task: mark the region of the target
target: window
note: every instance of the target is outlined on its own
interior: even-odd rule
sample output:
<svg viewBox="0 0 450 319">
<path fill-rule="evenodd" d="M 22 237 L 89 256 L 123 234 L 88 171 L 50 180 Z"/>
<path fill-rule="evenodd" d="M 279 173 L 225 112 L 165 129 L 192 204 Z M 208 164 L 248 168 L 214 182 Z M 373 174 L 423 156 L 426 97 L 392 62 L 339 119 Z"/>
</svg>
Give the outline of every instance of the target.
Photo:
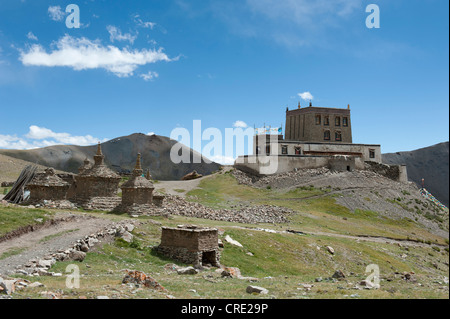
<svg viewBox="0 0 450 319">
<path fill-rule="evenodd" d="M 369 156 L 371 159 L 375 159 L 375 150 L 373 149 L 369 149 Z"/>
<path fill-rule="evenodd" d="M 337 131 L 335 134 L 335 140 L 338 141 L 342 141 L 342 137 L 341 132 Z"/>
<path fill-rule="evenodd" d="M 295 155 L 301 155 L 301 147 L 295 147 Z"/>
<path fill-rule="evenodd" d="M 328 130 L 324 132 L 324 140 L 329 141 L 331 139 L 331 135 L 329 130 Z"/>
<path fill-rule="evenodd" d="M 267 145 L 266 148 L 266 154 L 269 155 L 270 155 L 271 151 L 271 149 L 270 145 Z"/>
<path fill-rule="evenodd" d="M 341 125 L 341 121 L 340 117 L 336 117 L 335 120 L 335 126 L 340 126 Z"/>
<path fill-rule="evenodd" d="M 288 146 L 284 145 L 282 147 L 282 155 L 287 155 L 288 153 Z"/>
<path fill-rule="evenodd" d="M 261 148 L 259 145 L 256 149 L 256 155 L 259 155 L 261 152 Z"/>
<path fill-rule="evenodd" d="M 321 123 L 321 115 L 316 115 L 315 119 L 316 123 L 316 125 L 320 125 Z"/>
<path fill-rule="evenodd" d="M 326 116 L 324 119 L 324 124 L 325 126 L 329 126 L 330 125 L 329 116 Z"/>
<path fill-rule="evenodd" d="M 342 122 L 343 122 L 343 126 L 346 127 L 348 127 L 348 118 L 347 117 L 343 117 Z"/>
</svg>

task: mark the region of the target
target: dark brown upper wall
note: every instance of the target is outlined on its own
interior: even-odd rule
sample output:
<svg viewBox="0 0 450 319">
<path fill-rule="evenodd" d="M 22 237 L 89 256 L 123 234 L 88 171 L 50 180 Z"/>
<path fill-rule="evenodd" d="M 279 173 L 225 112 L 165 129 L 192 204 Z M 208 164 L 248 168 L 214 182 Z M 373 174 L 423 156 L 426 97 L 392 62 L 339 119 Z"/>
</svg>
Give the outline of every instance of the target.
<svg viewBox="0 0 450 319">
<path fill-rule="evenodd" d="M 285 140 L 290 140 L 308 142 L 322 142 L 345 143 L 352 143 L 351 117 L 349 108 L 345 109 L 317 107 L 308 107 L 291 110 L 287 110 L 286 113 Z M 330 140 L 326 140 L 325 136 L 325 131 L 329 131 Z M 345 116 L 348 120 L 348 125 L 344 127 L 343 119 Z M 320 114 L 320 124 L 316 124 L 316 116 Z M 325 125 L 325 117 L 329 117 L 329 125 Z M 336 133 L 340 134 L 341 138 L 340 140 L 336 140 Z M 336 125 L 335 117 L 339 117 L 339 125 Z"/>
</svg>

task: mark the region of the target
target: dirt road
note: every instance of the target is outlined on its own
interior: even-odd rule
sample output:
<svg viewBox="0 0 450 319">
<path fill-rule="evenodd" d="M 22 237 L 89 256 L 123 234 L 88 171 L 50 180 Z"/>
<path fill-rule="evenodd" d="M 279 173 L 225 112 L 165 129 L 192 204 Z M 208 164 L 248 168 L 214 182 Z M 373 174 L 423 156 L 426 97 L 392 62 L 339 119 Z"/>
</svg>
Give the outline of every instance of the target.
<svg viewBox="0 0 450 319">
<path fill-rule="evenodd" d="M 22 236 L 0 243 L 0 274 L 7 275 L 15 272 L 15 268 L 23 265 L 32 259 L 39 259 L 56 252 L 70 248 L 77 240 L 94 233 L 113 223 L 112 221 L 105 219 L 95 218 L 88 216 L 77 215 L 75 219 L 67 222 L 62 222 L 55 225 L 22 235 Z M 65 213 L 57 214 L 56 218 L 61 218 L 66 217 L 70 214 Z"/>
</svg>

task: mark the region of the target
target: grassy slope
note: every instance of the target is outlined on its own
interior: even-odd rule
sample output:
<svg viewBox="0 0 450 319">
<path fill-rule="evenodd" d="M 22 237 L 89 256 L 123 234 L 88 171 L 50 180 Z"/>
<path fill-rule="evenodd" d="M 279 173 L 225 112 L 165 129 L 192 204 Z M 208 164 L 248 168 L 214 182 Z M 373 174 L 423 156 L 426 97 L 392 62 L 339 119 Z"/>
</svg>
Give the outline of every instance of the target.
<svg viewBox="0 0 450 319">
<path fill-rule="evenodd" d="M 433 246 L 409 248 L 383 243 L 359 242 L 351 239 L 314 235 L 276 234 L 241 228 L 235 226 L 272 228 L 278 230 L 282 228 L 344 234 L 354 234 L 369 233 L 403 239 L 408 234 L 442 243 L 446 241 L 430 234 L 412 221 L 398 221 L 382 219 L 374 212 L 353 213 L 334 203 L 333 197 L 327 197 L 327 190 L 301 189 L 286 193 L 269 190 L 258 190 L 237 184 L 232 176 L 226 174 L 204 180 L 200 189 L 190 193 L 190 199 L 215 207 L 232 207 L 236 205 L 273 204 L 289 207 L 297 211 L 289 225 L 243 225 L 175 216 L 171 219 L 140 217 L 146 223 L 133 230 L 136 240 L 131 246 L 119 241 L 105 245 L 95 252 L 89 252 L 84 263 L 78 263 L 82 276 L 80 289 L 65 289 L 65 277 L 49 277 L 31 278 L 44 283 L 47 287 L 23 290 L 15 294 L 16 298 L 39 297 L 39 292 L 46 291 L 62 292 L 66 298 L 77 298 L 81 296 L 92 298 L 101 295 L 124 298 L 165 298 L 165 294 L 148 289 L 139 289 L 120 284 L 126 268 L 143 271 L 150 275 L 166 288 L 169 294 L 179 298 L 296 298 L 348 298 L 352 295 L 361 298 L 448 298 L 448 290 L 443 290 L 438 282 L 448 275 L 448 251 Z M 194 276 L 180 276 L 164 269 L 164 265 L 173 261 L 155 254 L 151 248 L 159 244 L 161 231 L 156 221 L 168 226 L 190 223 L 200 225 L 217 227 L 223 231 L 222 240 L 227 235 L 242 243 L 244 249 L 226 243 L 220 261 L 225 266 L 241 268 L 243 276 L 259 277 L 258 285 L 269 289 L 269 296 L 256 296 L 245 294 L 248 281 L 221 278 L 213 269 Z M 365 270 L 368 264 L 378 264 L 381 271 L 381 289 L 375 291 L 351 289 L 366 277 Z M 329 278 L 338 268 L 348 275 L 347 281 L 314 283 L 314 279 L 320 277 Z M 396 272 L 416 272 L 417 283 L 404 282 Z M 64 273 L 68 262 L 58 262 L 51 271 Z M 124 219 L 129 217 L 122 215 L 118 216 L 94 212 L 97 217 Z M 302 201 L 290 199 L 320 194 L 326 196 Z M 316 286 L 309 293 L 300 287 L 305 282 Z M 333 257 L 326 248 L 329 244 L 337 251 Z"/>
</svg>

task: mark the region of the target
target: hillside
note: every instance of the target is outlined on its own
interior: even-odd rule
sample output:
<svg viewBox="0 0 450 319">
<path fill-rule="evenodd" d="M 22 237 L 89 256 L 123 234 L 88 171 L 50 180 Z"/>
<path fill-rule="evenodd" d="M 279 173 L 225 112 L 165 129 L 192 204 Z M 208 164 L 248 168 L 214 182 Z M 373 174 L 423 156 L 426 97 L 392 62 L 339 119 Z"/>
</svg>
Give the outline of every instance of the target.
<svg viewBox="0 0 450 319">
<path fill-rule="evenodd" d="M 26 166 L 36 164 L 33 162 L 29 162 L 12 157 L 0 154 L 0 182 L 14 182 Z M 38 171 L 44 171 L 47 166 L 38 165 Z M 57 173 L 64 173 L 61 171 L 57 171 Z"/>
<path fill-rule="evenodd" d="M 154 299 L 320 299 L 324 298 L 349 299 L 397 298 L 406 299 L 438 298 L 449 299 L 448 278 L 449 262 L 448 239 L 448 214 L 423 199 L 413 183 L 401 184 L 374 173 L 361 171 L 334 173 L 324 168 L 316 170 L 306 170 L 257 179 L 238 171 L 226 170 L 203 178 L 196 188 L 181 197 L 169 196 L 160 212 L 171 216 L 143 216 L 132 219 L 127 215 L 92 212 L 65 212 L 0 206 L 0 214 L 4 221 L 0 226 L 0 276 L 21 282 L 26 278 L 28 287 L 21 287 L 19 292 L 6 297 L 22 299 L 29 298 L 92 299 L 98 298 L 121 299 L 147 298 Z M 161 226 L 174 226 L 191 224 L 218 228 L 223 246 L 220 250 L 222 267 L 238 267 L 243 276 L 224 274 L 223 270 L 207 267 L 195 273 L 181 275 L 177 271 L 186 266 L 157 253 L 154 249 L 161 242 Z M 68 260 L 56 261 L 58 251 L 70 248 L 77 238 L 89 242 L 89 250 L 82 262 L 77 263 L 82 275 L 80 289 L 65 288 L 65 268 L 74 261 Z M 2 236 L 23 225 L 41 220 L 69 218 L 69 220 L 1 242 Z M 141 271 L 164 288 L 160 289 L 124 283 L 125 269 Z M 381 280 L 379 289 L 375 289 L 366 283 L 368 264 L 379 267 Z M 133 238 L 130 243 L 116 237 L 116 230 L 123 226 L 130 230 Z M 267 288 L 268 294 L 250 294 L 245 291 L 249 285 Z M 46 270 L 36 270 L 36 263 L 49 264 Z M 240 243 L 242 248 L 227 241 L 227 236 Z M 187 190 L 188 183 L 180 181 L 178 188 Z M 25 274 L 35 271 L 43 274 L 30 277 Z M 9 273 L 18 267 L 18 274 Z M 104 236 L 111 231 L 115 236 Z"/>
<path fill-rule="evenodd" d="M 142 165 L 145 170 L 149 168 L 153 178 L 159 180 L 179 180 L 185 175 L 195 170 L 200 174 L 207 175 L 220 169 L 220 165 L 216 163 L 206 164 L 202 158 L 202 163 L 178 164 L 174 164 L 170 159 L 170 151 L 172 147 L 176 142 L 166 137 L 154 135 L 150 136 L 142 134 L 131 134 L 133 135 L 113 139 L 102 144 L 102 149 L 105 159 L 106 164 L 116 171 L 132 171 L 136 161 L 136 155 L 140 152 L 142 156 Z M 30 150 L 0 150 L 0 154 L 31 162 L 69 172 L 77 173 L 85 158 L 92 159 L 97 149 L 97 145 L 87 146 L 62 145 Z M 185 151 L 191 154 L 191 158 L 199 158 L 201 155 L 191 149 L 184 147 Z"/>
<path fill-rule="evenodd" d="M 425 187 L 439 200 L 448 207 L 449 205 L 449 141 L 432 146 L 408 152 L 402 152 L 386 154 L 382 154 L 383 162 L 387 164 L 406 164 L 407 166 L 409 180 L 420 186 L 423 177 L 425 180 Z"/>
</svg>

